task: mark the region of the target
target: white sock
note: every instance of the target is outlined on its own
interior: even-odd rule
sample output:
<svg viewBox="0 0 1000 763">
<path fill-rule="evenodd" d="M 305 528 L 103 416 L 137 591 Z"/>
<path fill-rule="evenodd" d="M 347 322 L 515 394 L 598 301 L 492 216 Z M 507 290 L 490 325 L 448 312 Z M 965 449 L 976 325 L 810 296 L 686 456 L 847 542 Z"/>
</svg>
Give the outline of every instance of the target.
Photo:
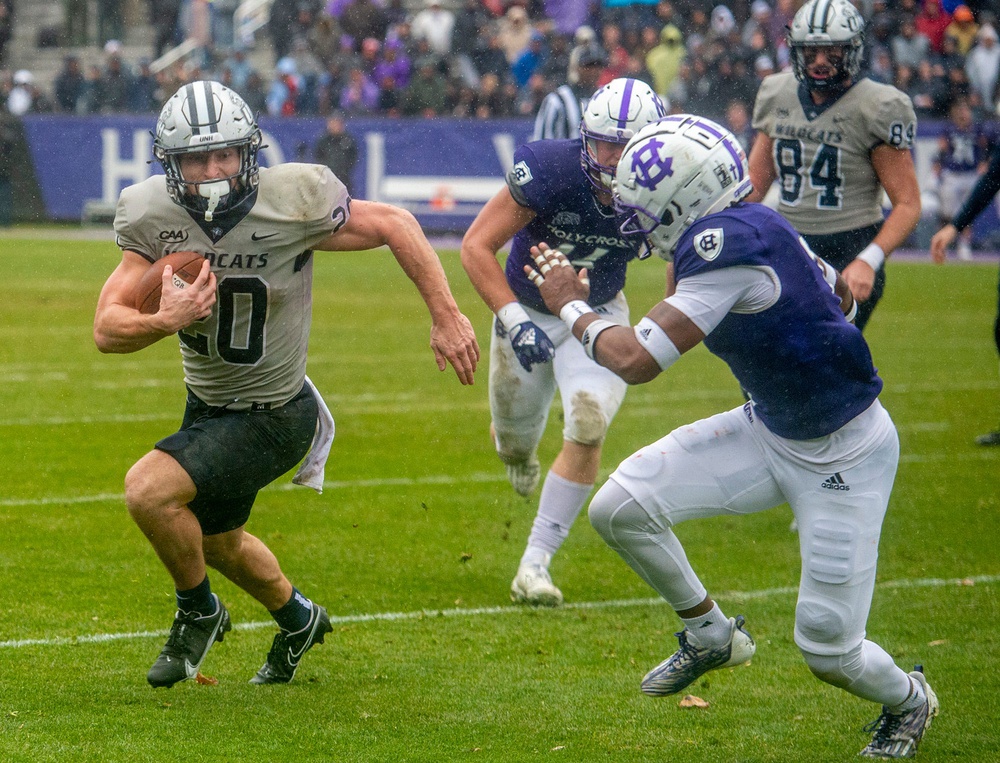
<svg viewBox="0 0 1000 763">
<path fill-rule="evenodd" d="M 581 484 L 564 479 L 550 470 L 547 475 L 542 488 L 538 511 L 528 541 L 528 547 L 536 547 L 554 556 L 568 535 L 570 529 L 583 507 L 593 487 L 593 484 Z"/>
<path fill-rule="evenodd" d="M 717 603 L 713 603 L 713 607 L 707 614 L 692 618 L 681 618 L 684 623 L 688 633 L 688 641 L 696 646 L 709 647 L 722 646 L 729 642 L 731 634 L 731 624 L 729 620 L 722 612 Z"/>
<path fill-rule="evenodd" d="M 551 554 L 537 547 L 529 545 L 525 550 L 520 561 L 520 566 L 540 566 L 547 570 L 551 559 Z"/>
<path fill-rule="evenodd" d="M 898 705 L 891 707 L 890 710 L 895 714 L 902 714 L 923 705 L 926 700 L 926 696 L 921 684 L 912 678 L 910 678 L 911 688 L 910 692 L 906 699 Z"/>
</svg>

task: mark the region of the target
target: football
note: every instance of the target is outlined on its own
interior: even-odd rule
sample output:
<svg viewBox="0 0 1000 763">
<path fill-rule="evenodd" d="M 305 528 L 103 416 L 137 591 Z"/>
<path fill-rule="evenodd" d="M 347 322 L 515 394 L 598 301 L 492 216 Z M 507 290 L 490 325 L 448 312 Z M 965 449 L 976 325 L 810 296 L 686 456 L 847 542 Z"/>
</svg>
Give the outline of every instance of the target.
<svg viewBox="0 0 1000 763">
<path fill-rule="evenodd" d="M 202 254 L 188 251 L 170 253 L 153 263 L 139 281 L 133 293 L 133 305 L 143 314 L 155 314 L 159 309 L 162 286 L 162 272 L 168 264 L 173 268 L 173 283 L 179 288 L 184 288 L 195 280 L 199 274 L 205 259 Z"/>
</svg>

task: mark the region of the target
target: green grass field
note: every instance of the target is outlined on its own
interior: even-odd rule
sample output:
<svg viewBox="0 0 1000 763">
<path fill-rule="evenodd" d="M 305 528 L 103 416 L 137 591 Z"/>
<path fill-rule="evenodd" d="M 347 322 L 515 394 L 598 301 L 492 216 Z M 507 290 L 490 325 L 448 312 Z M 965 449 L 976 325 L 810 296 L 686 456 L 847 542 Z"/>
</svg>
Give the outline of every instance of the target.
<svg viewBox="0 0 1000 763">
<path fill-rule="evenodd" d="M 334 634 L 306 657 L 292 685 L 260 688 L 247 683 L 266 655 L 274 630 L 261 606 L 216 574 L 212 580 L 237 625 L 202 667 L 219 685 L 184 684 L 154 692 L 144 680 L 173 616 L 172 585 L 148 544 L 128 518 L 121 497 L 125 470 L 180 421 L 184 392 L 176 341 L 171 338 L 134 356 L 101 356 L 90 339 L 94 300 L 119 256 L 112 242 L 0 239 L 0 750 L 0 761 L 584 761 L 813 762 L 853 760 L 869 738 L 860 729 L 879 709 L 822 684 L 810 676 L 791 639 L 799 554 L 787 507 L 746 519 L 693 522 L 678 530 L 695 567 L 728 614 L 744 613 L 759 649 L 751 667 L 712 673 L 691 688 L 711 705 L 703 710 L 680 709 L 677 698 L 649 699 L 637 690 L 643 673 L 675 649 L 678 621 L 580 518 L 552 569 L 569 605 L 558 611 L 532 611 L 510 606 L 507 591 L 536 507 L 512 492 L 488 440 L 487 370 L 488 316 L 463 274 L 455 251 L 441 253 L 457 299 L 475 324 L 485 355 L 474 388 L 462 388 L 451 371 L 438 373 L 427 345 L 429 321 L 418 296 L 387 252 L 317 255 L 310 372 L 338 420 L 324 495 L 290 485 L 288 476 L 261 493 L 248 527 L 274 549 L 291 580 L 336 616 Z M 880 570 L 868 633 L 908 668 L 921 662 L 943 706 L 917 757 L 923 761 L 999 761 L 1000 562 L 998 543 L 1000 451 L 977 448 L 971 439 L 1000 423 L 1000 386 L 991 334 L 996 298 L 996 264 L 946 267 L 894 261 L 888 291 L 867 334 L 886 384 L 882 399 L 900 429 L 903 457 L 882 540 Z M 723 365 L 700 347 L 651 384 L 631 390 L 607 440 L 602 475 L 633 451 L 678 425 L 741 403 L 738 387 Z M 648 262 L 633 266 L 628 292 L 635 321 L 662 292 L 662 267 Z M 559 408 L 554 409 L 540 456 L 547 468 L 559 445 Z"/>
</svg>

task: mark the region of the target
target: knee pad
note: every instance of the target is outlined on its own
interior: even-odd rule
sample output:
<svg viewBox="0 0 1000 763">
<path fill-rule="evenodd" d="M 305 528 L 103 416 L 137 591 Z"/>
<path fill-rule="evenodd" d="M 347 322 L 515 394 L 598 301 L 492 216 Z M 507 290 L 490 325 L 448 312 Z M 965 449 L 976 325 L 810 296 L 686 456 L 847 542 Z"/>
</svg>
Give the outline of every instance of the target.
<svg viewBox="0 0 1000 763">
<path fill-rule="evenodd" d="M 796 608 L 795 623 L 795 634 L 796 642 L 802 651 L 809 651 L 811 645 L 823 646 L 833 644 L 842 638 L 845 631 L 846 623 L 842 614 L 829 604 L 825 602 L 800 598 Z"/>
</svg>

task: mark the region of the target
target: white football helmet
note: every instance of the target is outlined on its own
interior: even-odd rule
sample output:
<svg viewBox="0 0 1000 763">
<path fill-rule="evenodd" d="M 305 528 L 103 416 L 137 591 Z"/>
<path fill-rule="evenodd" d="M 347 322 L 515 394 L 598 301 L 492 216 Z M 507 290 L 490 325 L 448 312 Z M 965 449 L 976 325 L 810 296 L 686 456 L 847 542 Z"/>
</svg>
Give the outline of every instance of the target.
<svg viewBox="0 0 1000 763">
<path fill-rule="evenodd" d="M 617 166 L 614 188 L 615 205 L 618 212 L 627 216 L 620 229 L 624 235 L 643 235 L 646 245 L 645 257 L 652 251 L 669 262 L 681 236 L 695 221 L 707 215 L 719 212 L 748 195 L 752 189 L 745 152 L 733 134 L 713 121 L 693 115 L 672 115 L 644 127 L 628 144 Z"/>
<path fill-rule="evenodd" d="M 205 221 L 212 221 L 213 215 L 234 208 L 257 186 L 259 169 L 257 156 L 262 142 L 261 132 L 249 107 L 236 92 L 215 81 L 197 81 L 183 86 L 167 100 L 160 113 L 155 130 L 153 152 L 165 171 L 168 191 L 173 201 L 191 211 L 205 214 Z M 239 148 L 240 168 L 235 175 L 212 182 L 199 184 L 197 197 L 191 191 L 191 186 L 185 183 L 180 166 L 180 156 L 192 152 L 205 152 L 228 147 Z"/>
<path fill-rule="evenodd" d="M 659 96 L 645 83 L 639 80 L 627 78 L 618 78 L 596 91 L 585 108 L 580 129 L 583 141 L 582 162 L 586 175 L 599 190 L 610 191 L 615 171 L 615 166 L 602 165 L 598 160 L 596 140 L 625 145 L 643 127 L 665 115 L 666 110 Z"/>
<path fill-rule="evenodd" d="M 796 78 L 811 90 L 820 92 L 840 90 L 848 79 L 856 80 L 861 72 L 865 24 L 861 14 L 849 0 L 810 0 L 797 11 L 789 28 L 788 38 L 793 68 Z M 837 70 L 834 76 L 821 79 L 810 77 L 807 72 L 808 49 L 817 47 L 840 48 L 840 62 L 833 61 Z"/>
</svg>

